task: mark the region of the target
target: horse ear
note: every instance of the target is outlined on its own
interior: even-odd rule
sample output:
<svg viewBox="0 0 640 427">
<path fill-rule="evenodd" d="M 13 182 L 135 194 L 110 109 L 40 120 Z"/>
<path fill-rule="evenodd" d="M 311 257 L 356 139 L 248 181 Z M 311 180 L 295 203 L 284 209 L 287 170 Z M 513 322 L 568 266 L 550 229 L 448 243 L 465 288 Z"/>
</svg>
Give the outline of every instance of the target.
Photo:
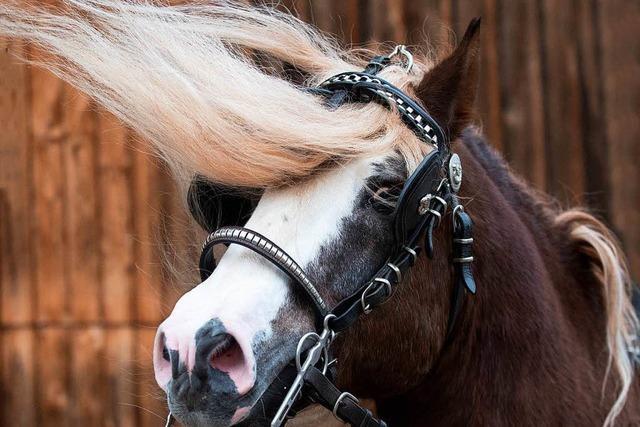
<svg viewBox="0 0 640 427">
<path fill-rule="evenodd" d="M 480 18 L 475 18 L 470 23 L 461 42 L 451 54 L 440 62 L 424 76 L 416 91 L 418 97 L 431 115 L 443 128 L 450 140 L 455 139 L 464 128 L 471 122 L 473 115 L 473 106 L 477 92 L 479 68 L 479 50 Z"/>
</svg>

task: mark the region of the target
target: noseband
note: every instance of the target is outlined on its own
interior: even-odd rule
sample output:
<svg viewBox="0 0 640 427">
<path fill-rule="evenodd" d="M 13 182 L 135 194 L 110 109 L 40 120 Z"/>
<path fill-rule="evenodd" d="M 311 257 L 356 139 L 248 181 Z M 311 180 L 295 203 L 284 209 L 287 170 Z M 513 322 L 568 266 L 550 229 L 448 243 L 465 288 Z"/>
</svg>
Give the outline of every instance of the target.
<svg viewBox="0 0 640 427">
<path fill-rule="evenodd" d="M 351 394 L 338 390 L 332 380 L 332 363 L 330 346 L 337 334 L 352 326 L 361 315 L 367 314 L 390 298 L 411 266 L 415 263 L 423 246 L 428 258 L 433 257 L 433 234 L 451 205 L 453 214 L 453 254 L 452 261 L 455 265 L 455 281 L 451 298 L 451 308 L 448 321 L 448 336 L 452 332 L 465 290 L 473 294 L 476 290 L 471 268 L 472 260 L 472 221 L 456 197 L 462 181 L 462 169 L 459 156 L 450 152 L 448 140 L 438 123 L 416 102 L 395 86 L 377 76 L 378 72 L 391 63 L 392 57 L 399 54 L 405 55 L 408 72 L 412 64 L 412 56 L 400 45 L 391 55 L 374 57 L 363 72 L 346 72 L 330 78 L 309 92 L 325 97 L 329 106 L 335 108 L 347 102 L 367 103 L 376 102 L 395 110 L 399 113 L 403 121 L 420 139 L 434 148 L 407 179 L 401 192 L 394 213 L 394 233 L 395 241 L 393 254 L 377 272 L 360 286 L 357 291 L 330 309 L 315 286 L 295 260 L 270 240 L 254 231 L 239 226 L 223 227 L 211 233 L 204 243 L 200 261 L 200 269 L 203 282 L 216 267 L 212 249 L 219 244 L 236 244 L 246 247 L 268 260 L 285 273 L 308 297 L 316 316 L 316 331 L 304 335 L 299 342 L 295 359 L 278 376 L 269 387 L 267 401 L 276 409 L 270 426 L 281 426 L 297 411 L 310 403 L 318 403 L 330 409 L 337 418 L 352 425 L 370 427 L 387 425 L 375 418 L 370 411 L 360 406 L 357 399 Z M 284 395 L 282 402 L 274 401 Z M 424 235 L 424 245 L 419 243 Z"/>
</svg>

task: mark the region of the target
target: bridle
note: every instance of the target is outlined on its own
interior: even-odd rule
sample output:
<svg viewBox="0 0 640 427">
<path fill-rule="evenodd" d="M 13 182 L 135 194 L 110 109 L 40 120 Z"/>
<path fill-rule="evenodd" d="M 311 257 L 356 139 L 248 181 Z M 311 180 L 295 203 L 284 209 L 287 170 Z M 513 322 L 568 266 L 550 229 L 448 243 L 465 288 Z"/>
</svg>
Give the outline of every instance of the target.
<svg viewBox="0 0 640 427">
<path fill-rule="evenodd" d="M 390 55 L 374 57 L 363 72 L 348 72 L 335 75 L 308 92 L 325 97 L 328 105 L 334 109 L 347 102 L 377 102 L 397 111 L 405 124 L 424 142 L 434 147 L 405 182 L 394 212 L 394 244 L 392 255 L 376 273 L 362 284 L 357 291 L 330 308 L 313 283 L 292 257 L 265 236 L 241 226 L 224 226 L 212 232 L 204 242 L 199 266 L 203 282 L 215 269 L 214 246 L 235 244 L 243 246 L 262 256 L 288 275 L 292 282 L 306 294 L 315 314 L 317 331 L 306 333 L 298 343 L 295 359 L 282 371 L 269 387 L 270 404 L 277 408 L 270 423 L 272 427 L 282 426 L 292 414 L 310 403 L 318 403 L 328 408 L 339 419 L 352 425 L 365 427 L 386 426 L 384 421 L 376 419 L 370 411 L 360 406 L 357 398 L 346 392 L 342 392 L 334 385 L 330 347 L 336 335 L 353 325 L 360 316 L 367 314 L 390 298 L 411 266 L 415 263 L 423 245 L 428 258 L 433 257 L 433 234 L 445 215 L 448 206 L 452 207 L 453 231 L 453 248 L 452 261 L 455 266 L 455 281 L 451 297 L 451 307 L 448 320 L 447 337 L 451 335 L 465 292 L 475 293 L 476 287 L 471 268 L 472 260 L 472 222 L 456 195 L 462 182 L 462 169 L 459 155 L 451 153 L 448 139 L 440 126 L 421 106 L 399 89 L 376 75 L 398 55 L 405 56 L 407 72 L 411 69 L 413 58 L 404 46 L 398 46 Z M 170 413 L 166 424 L 171 425 L 173 419 Z M 279 403 L 274 399 L 284 395 L 283 401 Z M 424 235 L 424 245 L 419 244 Z"/>
</svg>

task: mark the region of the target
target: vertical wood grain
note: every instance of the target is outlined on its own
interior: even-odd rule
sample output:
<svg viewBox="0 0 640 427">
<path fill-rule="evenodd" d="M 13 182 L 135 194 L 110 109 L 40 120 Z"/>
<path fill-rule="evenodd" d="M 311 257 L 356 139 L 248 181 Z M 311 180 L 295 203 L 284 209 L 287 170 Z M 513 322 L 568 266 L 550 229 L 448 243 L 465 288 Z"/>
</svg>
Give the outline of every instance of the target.
<svg viewBox="0 0 640 427">
<path fill-rule="evenodd" d="M 24 328 L 0 331 L 0 370 L 0 425 L 7 426 L 35 426 L 37 410 L 35 398 L 33 369 L 34 363 L 34 331 Z"/>
<path fill-rule="evenodd" d="M 44 427 L 57 427 L 69 425 L 69 413 L 70 407 L 73 403 L 69 394 L 69 385 L 70 373 L 69 368 L 70 346 L 69 332 L 64 328 L 58 327 L 47 327 L 36 332 L 37 345 L 34 350 L 37 362 L 35 371 L 37 388 L 38 416 L 36 425 Z"/>
<path fill-rule="evenodd" d="M 16 63 L 11 56 L 25 51 L 23 44 L 0 41 L 0 130 L 0 324 L 14 324 L 27 323 L 33 320 L 33 300 L 34 296 L 32 277 L 33 261 L 31 241 L 30 219 L 32 210 L 31 199 L 31 175 L 32 155 L 30 143 L 30 132 L 28 116 L 30 107 L 29 74 L 26 65 Z"/>
<path fill-rule="evenodd" d="M 138 367 L 136 374 L 136 379 L 138 403 L 140 409 L 138 412 L 138 425 L 142 427 L 154 427 L 164 422 L 168 412 L 167 408 L 166 397 L 155 381 L 151 364 L 153 344 L 155 335 L 155 330 L 151 328 L 139 328 L 136 335 L 136 359 Z"/>
<path fill-rule="evenodd" d="M 70 318 L 79 322 L 94 322 L 100 320 L 99 269 L 100 222 L 101 212 L 99 205 L 101 195 L 97 188 L 97 178 L 98 174 L 96 156 L 96 119 L 90 99 L 69 87 L 65 87 L 63 107 L 65 137 L 62 146 L 62 153 L 64 169 L 64 197 L 65 213 L 64 218 L 66 249 L 65 257 L 69 294 Z"/>
<path fill-rule="evenodd" d="M 105 333 L 103 329 L 98 327 L 84 327 L 70 331 L 71 348 L 70 361 L 70 395 L 71 403 L 69 407 L 70 425 L 98 426 L 102 425 L 105 415 L 107 398 L 105 343 Z"/>
<path fill-rule="evenodd" d="M 33 68 L 31 75 L 31 92 L 33 93 L 31 115 L 31 125 L 33 137 L 34 163 L 33 168 L 34 208 L 32 241 L 35 249 L 35 275 L 37 295 L 36 314 L 38 322 L 63 322 L 68 316 L 67 286 L 64 257 L 67 249 L 63 229 L 67 212 L 65 204 L 63 154 L 62 145 L 65 135 L 63 123 L 63 105 L 62 101 L 65 88 L 65 84 L 46 71 Z"/>
<path fill-rule="evenodd" d="M 106 332 L 106 354 L 105 367 L 106 375 L 105 382 L 106 390 L 104 427 L 131 427 L 136 425 L 137 399 L 136 395 L 135 372 L 136 367 L 134 350 L 135 330 L 129 327 L 109 328 Z"/>
<path fill-rule="evenodd" d="M 161 262 L 161 246 L 158 240 L 158 232 L 162 216 L 162 198 L 159 190 L 160 168 L 158 161 L 148 154 L 148 149 L 143 141 L 136 139 L 133 148 L 133 166 L 132 177 L 135 196 L 132 201 L 135 214 L 133 218 L 134 238 L 135 275 L 134 279 L 135 305 L 136 321 L 138 325 L 158 325 L 169 306 L 164 300 L 164 283 Z"/>
<path fill-rule="evenodd" d="M 542 88 L 541 50 L 539 29 L 540 19 L 535 2 L 500 2 L 498 36 L 499 44 L 501 113 L 503 140 L 503 151 L 509 164 L 538 189 L 544 190 L 546 186 L 546 158 L 544 111 Z"/>
<path fill-rule="evenodd" d="M 470 0 L 456 0 L 456 22 L 455 27 L 459 42 L 472 18 L 482 17 L 481 31 L 480 60 L 480 84 L 478 89 L 476 101 L 476 109 L 481 120 L 480 124 L 491 145 L 499 150 L 503 149 L 501 118 L 501 104 L 497 32 L 499 15 L 497 5 L 497 0 L 474 1 Z"/>
<path fill-rule="evenodd" d="M 557 2 L 550 0 L 542 0 L 542 11 L 543 65 L 544 98 L 547 162 L 547 190 L 564 202 L 574 204 L 582 202 L 585 185 L 584 157 L 581 96 L 579 80 L 579 67 L 577 53 L 577 19 L 574 6 L 571 2 Z"/>
<path fill-rule="evenodd" d="M 622 239 L 636 280 L 640 277 L 640 174 L 638 164 L 640 157 L 640 103 L 640 54 L 640 39 L 638 35 L 638 19 L 640 15 L 640 3 L 620 0 L 615 0 L 610 2 L 598 1 L 597 5 L 602 51 L 602 75 L 604 80 L 607 145 L 611 187 L 609 191 L 611 219 Z"/>
<path fill-rule="evenodd" d="M 106 322 L 115 323 L 128 322 L 132 317 L 133 297 L 132 289 L 134 273 L 134 245 L 132 232 L 133 220 L 132 202 L 133 198 L 130 168 L 132 164 L 130 148 L 126 146 L 128 133 L 124 126 L 109 114 L 103 113 L 99 117 L 99 147 L 100 179 L 99 190 L 101 198 L 101 221 L 100 254 L 102 262 L 101 272 L 102 292 Z"/>
</svg>

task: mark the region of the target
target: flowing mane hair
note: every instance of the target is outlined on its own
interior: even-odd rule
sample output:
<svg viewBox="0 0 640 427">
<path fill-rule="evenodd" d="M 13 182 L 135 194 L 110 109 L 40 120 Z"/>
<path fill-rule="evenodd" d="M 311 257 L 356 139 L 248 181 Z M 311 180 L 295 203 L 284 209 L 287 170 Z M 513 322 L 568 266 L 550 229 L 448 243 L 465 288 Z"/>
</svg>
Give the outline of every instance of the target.
<svg viewBox="0 0 640 427">
<path fill-rule="evenodd" d="M 37 63 L 92 97 L 151 143 L 157 152 L 169 165 L 179 181 L 186 182 L 197 173 L 227 185 L 260 188 L 284 185 L 318 172 L 321 168 L 364 155 L 399 150 L 412 165 L 426 148 L 400 122 L 396 115 L 375 104 L 347 104 L 334 110 L 327 107 L 320 98 L 305 91 L 306 86 L 317 84 L 334 74 L 364 68 L 363 51 L 342 52 L 331 39 L 291 15 L 266 7 L 249 7 L 233 2 L 162 6 L 143 0 L 64 0 L 63 9 L 25 8 L 0 3 L 0 35 L 26 39 L 53 55 L 53 59 Z M 428 63 L 423 60 L 410 75 L 397 66 L 387 68 L 382 76 L 407 90 L 420 80 Z"/>
<path fill-rule="evenodd" d="M 362 69 L 371 52 L 359 50 L 342 51 L 331 39 L 291 15 L 266 7 L 250 7 L 231 1 L 170 6 L 154 4 L 144 0 L 61 0 L 62 7 L 30 7 L 4 0 L 0 4 L 0 35 L 26 40 L 52 55 L 48 60 L 32 60 L 90 96 L 151 143 L 157 153 L 168 163 L 183 191 L 196 173 L 229 186 L 265 188 L 287 185 L 354 158 L 396 151 L 406 159 L 410 171 L 429 148 L 402 124 L 398 115 L 376 104 L 347 104 L 332 110 L 319 97 L 304 90 L 337 73 Z M 585 212 L 571 211 L 556 216 L 556 223 L 564 228 L 579 250 L 590 258 L 595 276 L 602 282 L 607 318 L 607 342 L 610 365 L 616 372 L 620 392 L 604 424 L 611 424 L 622 409 L 634 377 L 628 350 L 638 325 L 627 295 L 630 282 L 622 253 L 606 227 Z M 419 58 L 410 74 L 398 66 L 388 66 L 380 75 L 411 95 L 432 63 L 427 53 Z"/>
</svg>

